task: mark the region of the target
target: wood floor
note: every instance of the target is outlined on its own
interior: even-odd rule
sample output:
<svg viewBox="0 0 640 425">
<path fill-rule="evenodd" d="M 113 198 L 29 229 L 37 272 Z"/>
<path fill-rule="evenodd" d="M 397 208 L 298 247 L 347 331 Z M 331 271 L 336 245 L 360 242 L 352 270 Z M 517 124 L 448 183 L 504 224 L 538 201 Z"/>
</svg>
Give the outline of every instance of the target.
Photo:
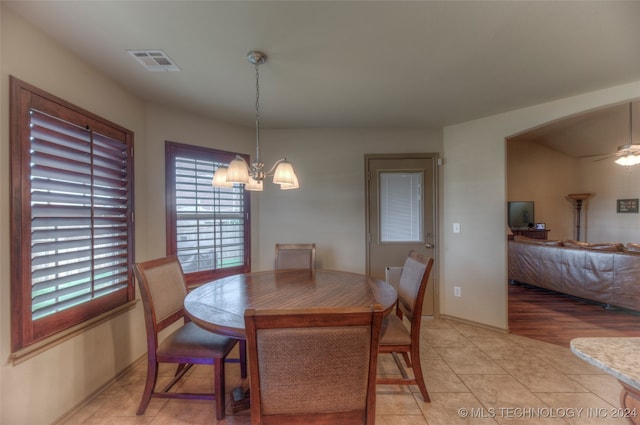
<svg viewBox="0 0 640 425">
<path fill-rule="evenodd" d="M 605 337 L 628 336 L 640 337 L 640 313 L 626 310 L 617 309 L 613 310 L 605 309 L 601 305 L 528 285 L 514 284 L 509 284 L 509 327 L 511 333 L 563 346 L 568 348 L 571 339 L 579 337 Z"/>
</svg>

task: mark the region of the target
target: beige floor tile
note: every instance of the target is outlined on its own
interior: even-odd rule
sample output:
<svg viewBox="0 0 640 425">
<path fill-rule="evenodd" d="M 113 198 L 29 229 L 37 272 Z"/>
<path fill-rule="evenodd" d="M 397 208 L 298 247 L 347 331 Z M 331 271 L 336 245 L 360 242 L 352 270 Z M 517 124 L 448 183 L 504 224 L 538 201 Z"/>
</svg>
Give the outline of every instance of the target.
<svg viewBox="0 0 640 425">
<path fill-rule="evenodd" d="M 620 386 L 615 379 L 574 356 L 568 348 L 514 335 L 508 335 L 446 319 L 423 319 L 421 338 L 421 362 L 432 403 L 424 403 L 416 386 L 394 385 L 378 385 L 376 415 L 378 425 L 561 425 L 624 424 L 619 420 L 595 416 L 598 408 L 615 409 L 619 402 Z M 211 401 L 152 399 L 143 417 L 135 415 L 146 378 L 146 359 L 141 359 L 122 376 L 57 425 L 155 425 L 193 424 L 250 425 L 250 410 L 232 413 L 228 400 L 225 419 L 218 422 L 215 418 L 215 403 Z M 517 416 L 517 412 L 496 410 L 509 407 L 559 409 L 569 407 L 591 409 L 591 418 L 586 416 L 573 418 Z M 200 365 L 189 371 L 176 390 L 209 391 L 213 389 L 213 367 Z M 239 364 L 227 363 L 225 376 L 227 401 L 233 388 L 240 385 L 248 388 L 248 380 L 240 378 Z M 379 362 L 379 375 L 400 376 L 392 356 L 382 355 Z M 175 372 L 175 365 L 160 365 L 159 386 L 169 381 Z"/>
<path fill-rule="evenodd" d="M 496 337 L 470 337 L 469 340 L 492 359 L 503 359 L 527 357 L 529 354 L 529 350 L 506 336 L 498 336 Z"/>
<path fill-rule="evenodd" d="M 515 409 L 511 410 L 497 411 L 495 419 L 501 425 L 568 425 L 569 423 L 563 418 L 555 416 L 552 410 L 548 408 L 543 408 L 531 410 L 527 409 L 519 410 Z"/>
<path fill-rule="evenodd" d="M 565 420 L 572 425 L 628 425 L 627 420 L 623 418 L 615 418 L 613 414 L 619 414 L 617 406 L 611 405 L 594 394 L 590 393 L 539 393 L 538 396 L 548 405 L 558 411 L 564 410 L 574 412 L 574 415 L 565 417 Z"/>
<path fill-rule="evenodd" d="M 215 417 L 216 417 L 215 402 L 207 400 L 193 400 L 171 399 L 166 404 L 160 411 L 153 422 L 153 425 L 182 425 L 203 424 L 208 421 L 212 421 L 216 422 Z"/>
<path fill-rule="evenodd" d="M 535 357 L 519 357 L 521 358 L 501 359 L 495 360 L 501 367 L 527 388 L 530 392 L 589 392 L 586 388 L 573 380 L 567 379 L 566 375 L 551 367 L 548 362 Z"/>
<path fill-rule="evenodd" d="M 470 347 L 442 348 L 436 348 L 437 351 L 456 374 L 505 374 L 506 372 L 493 360 L 475 346 Z"/>
<path fill-rule="evenodd" d="M 576 356 L 567 348 L 556 346 L 552 346 L 536 352 L 532 352 L 532 354 L 548 362 L 553 367 L 562 373 L 571 374 L 604 374 L 604 372 Z"/>
<path fill-rule="evenodd" d="M 428 361 L 423 362 L 423 369 L 425 381 L 429 393 L 444 393 L 469 392 L 468 388 L 463 383 L 443 359 L 431 359 Z"/>
<path fill-rule="evenodd" d="M 447 319 L 440 319 L 426 318 L 428 319 L 423 319 L 421 323 L 423 328 L 436 329 L 454 329 L 455 321 Z"/>
<path fill-rule="evenodd" d="M 431 398 L 431 403 L 420 406 L 429 425 L 496 425 L 495 419 L 490 418 L 483 406 L 471 393 L 434 393 Z"/>
<path fill-rule="evenodd" d="M 531 350 L 543 350 L 546 348 L 557 347 L 550 343 L 525 337 L 518 335 L 512 334 L 508 334 L 507 337 L 515 342 L 520 345 Z"/>
<path fill-rule="evenodd" d="M 438 351 L 437 348 L 446 347 L 466 347 L 473 346 L 473 344 L 459 332 L 453 328 L 446 328 L 442 329 L 438 328 L 434 329 L 430 328 L 422 329 L 421 337 L 426 339 L 429 345 Z"/>
<path fill-rule="evenodd" d="M 410 415 L 402 414 L 404 415 L 376 415 L 376 425 L 429 425 L 426 420 L 422 414 Z"/>
<path fill-rule="evenodd" d="M 420 355 L 423 360 L 425 359 L 436 358 L 440 358 L 440 356 L 431 345 L 425 336 L 421 336 L 420 345 Z"/>
<path fill-rule="evenodd" d="M 90 417 L 80 422 L 66 422 L 65 425 L 77 425 L 75 424 L 82 425 L 151 425 L 155 418 L 154 417 L 136 416 L 131 417 Z"/>
<path fill-rule="evenodd" d="M 581 385 L 613 406 L 619 406 L 620 394 L 622 387 L 616 378 L 608 374 L 604 375 L 594 375 L 591 374 L 587 375 L 568 375 L 569 378 L 577 382 Z"/>
<path fill-rule="evenodd" d="M 376 394 L 376 415 L 419 415 L 421 412 L 419 404 L 423 404 L 422 400 L 418 401 L 411 392 L 395 393 L 388 393 L 382 392 Z"/>
<path fill-rule="evenodd" d="M 537 397 L 513 377 L 505 374 L 506 375 L 460 375 L 460 378 L 470 390 L 485 407 L 499 410 L 513 408 L 531 408 L 546 407 L 546 405 Z"/>
</svg>

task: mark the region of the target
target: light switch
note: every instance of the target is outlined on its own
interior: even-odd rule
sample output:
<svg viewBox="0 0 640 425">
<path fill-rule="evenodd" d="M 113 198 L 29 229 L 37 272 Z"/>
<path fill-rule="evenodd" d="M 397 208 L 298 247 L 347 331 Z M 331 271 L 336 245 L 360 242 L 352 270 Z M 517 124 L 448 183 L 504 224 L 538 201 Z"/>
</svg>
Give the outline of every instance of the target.
<svg viewBox="0 0 640 425">
<path fill-rule="evenodd" d="M 460 223 L 453 223 L 453 233 L 459 233 L 461 232 L 461 228 Z"/>
</svg>

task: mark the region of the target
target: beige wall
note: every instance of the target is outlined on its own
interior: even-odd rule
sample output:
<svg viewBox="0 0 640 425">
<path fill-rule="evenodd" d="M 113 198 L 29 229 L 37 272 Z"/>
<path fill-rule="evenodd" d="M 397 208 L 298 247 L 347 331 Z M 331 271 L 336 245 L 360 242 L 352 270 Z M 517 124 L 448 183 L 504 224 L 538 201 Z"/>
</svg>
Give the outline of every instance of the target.
<svg viewBox="0 0 640 425">
<path fill-rule="evenodd" d="M 536 143 L 525 141 L 507 141 L 507 201 L 535 201 L 535 221 L 545 223 L 550 232 L 547 236 L 551 239 L 575 239 L 575 226 L 574 222 L 575 210 L 572 203 L 565 199 L 568 193 L 580 193 L 580 184 L 578 165 L 579 161 L 567 155 Z M 584 240 L 584 231 L 581 229 L 581 239 Z"/>
<path fill-rule="evenodd" d="M 12 365 L 9 359 L 10 345 L 9 204 L 9 90 L 9 74 L 23 80 L 131 130 L 135 133 L 135 146 L 143 145 L 145 140 L 144 105 L 137 99 L 89 67 L 81 60 L 52 41 L 1 5 L 1 90 L 0 179 L 3 183 L 0 187 L 0 286 L 0 376 L 1 399 L 0 404 L 0 423 L 15 425 L 48 424 L 66 412 L 142 355 L 146 348 L 141 306 L 55 346 L 17 365 Z M 135 156 L 135 169 L 142 172 L 136 178 L 136 192 L 142 194 L 146 185 L 144 157 Z M 136 231 L 136 240 L 141 241 L 137 248 L 144 249 L 146 237 L 144 226 L 140 226 Z M 144 215 L 149 212 L 144 203 L 138 202 L 138 214 Z"/>
<path fill-rule="evenodd" d="M 514 111 L 444 128 L 444 162 L 443 178 L 444 200 L 441 239 L 443 243 L 441 249 L 441 311 L 448 315 L 500 328 L 507 329 L 506 259 L 506 157 L 505 138 L 554 120 L 598 107 L 628 100 L 640 96 L 640 81 Z M 451 227 L 454 222 L 461 223 L 461 233 L 454 234 Z M 462 297 L 453 297 L 454 286 L 462 287 Z"/>
<path fill-rule="evenodd" d="M 351 129 L 311 130 L 271 130 L 264 133 L 262 149 L 264 160 L 269 166 L 280 157 L 285 156 L 294 164 L 301 186 L 300 190 L 281 191 L 271 183 L 265 183 L 265 192 L 261 195 L 259 221 L 260 235 L 256 242 L 259 247 L 258 269 L 273 268 L 275 243 L 316 242 L 318 266 L 322 268 L 337 269 L 363 273 L 365 269 L 365 196 L 364 155 L 375 153 L 442 152 L 440 131 L 415 130 Z"/>
<path fill-rule="evenodd" d="M 583 208 L 583 215 L 581 226 L 586 226 L 588 242 L 603 242 L 640 243 L 640 215 L 632 213 L 616 213 L 616 199 L 640 198 L 640 170 L 639 166 L 631 167 L 623 167 L 614 163 L 613 159 L 594 162 L 590 160 L 584 159 L 580 161 L 579 176 L 581 191 L 594 194 L 588 201 L 586 208 Z"/>
</svg>

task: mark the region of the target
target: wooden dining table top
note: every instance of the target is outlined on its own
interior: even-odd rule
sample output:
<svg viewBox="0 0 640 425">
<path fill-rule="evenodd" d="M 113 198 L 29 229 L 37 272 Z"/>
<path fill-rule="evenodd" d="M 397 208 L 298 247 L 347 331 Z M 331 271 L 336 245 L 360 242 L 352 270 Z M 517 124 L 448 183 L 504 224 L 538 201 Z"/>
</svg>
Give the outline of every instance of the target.
<svg viewBox="0 0 640 425">
<path fill-rule="evenodd" d="M 319 308 L 330 307 L 365 307 L 378 303 L 387 313 L 391 311 L 397 299 L 397 293 L 393 286 L 382 280 L 355 273 L 330 270 L 316 270 L 313 274 L 307 270 L 272 270 L 235 275 L 208 282 L 189 292 L 184 301 L 185 312 L 192 321 L 207 330 L 237 338 L 245 338 L 244 313 L 247 308 L 266 309 Z"/>
</svg>

